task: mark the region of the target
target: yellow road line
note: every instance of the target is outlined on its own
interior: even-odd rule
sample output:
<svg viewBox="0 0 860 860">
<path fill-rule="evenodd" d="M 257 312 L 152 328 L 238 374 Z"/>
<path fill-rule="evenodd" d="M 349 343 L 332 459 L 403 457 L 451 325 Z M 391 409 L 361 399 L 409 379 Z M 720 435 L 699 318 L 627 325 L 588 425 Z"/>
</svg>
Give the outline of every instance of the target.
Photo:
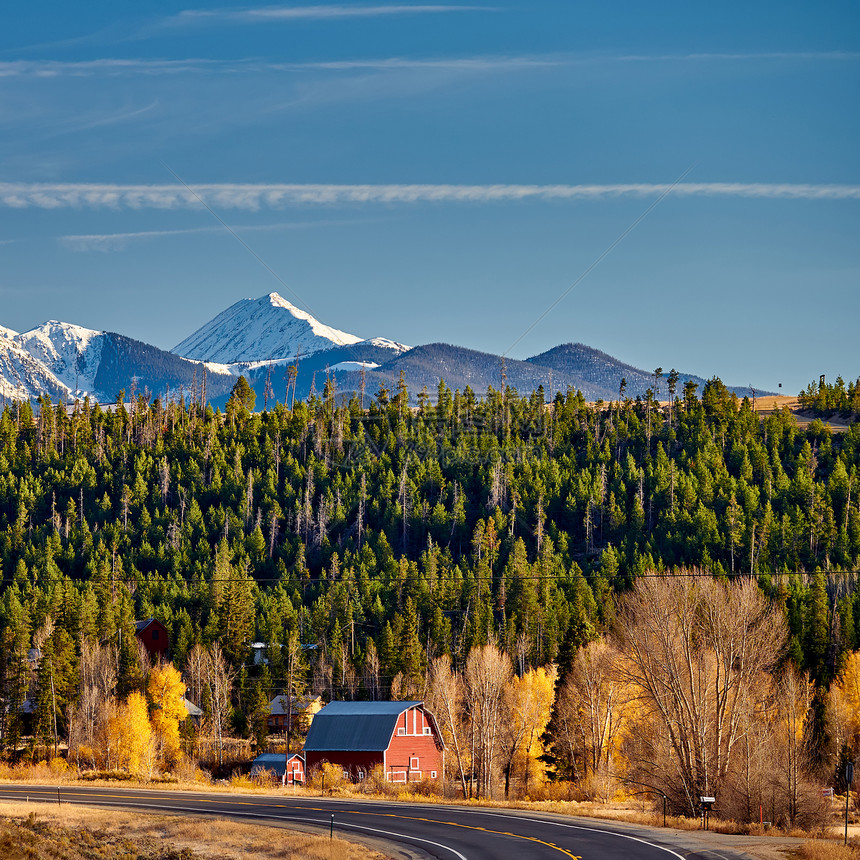
<svg viewBox="0 0 860 860">
<path fill-rule="evenodd" d="M 502 835 L 541 844 L 557 851 L 574 860 L 582 860 L 581 856 L 575 854 L 553 843 L 533 837 L 450 821 L 445 821 L 424 817 L 399 815 L 391 813 L 379 812 L 372 812 L 348 809 L 344 809 L 339 812 L 348 814 L 391 818 L 399 820 L 409 820 L 435 824 L 440 824 L 483 832 L 495 835 Z M 221 798 L 207 798 L 193 797 L 195 802 L 228 805 L 242 805 L 256 807 L 263 805 L 258 802 Z M 265 806 L 281 809 L 290 809 L 328 813 L 332 812 L 331 808 L 314 807 L 307 805 L 293 805 L 273 803 L 266 803 Z M 133 800 L 136 796 L 109 794 L 98 794 L 94 792 L 87 792 L 83 796 L 89 798 L 96 797 L 124 800 Z M 75 789 L 68 789 L 69 794 L 73 793 Z"/>
</svg>

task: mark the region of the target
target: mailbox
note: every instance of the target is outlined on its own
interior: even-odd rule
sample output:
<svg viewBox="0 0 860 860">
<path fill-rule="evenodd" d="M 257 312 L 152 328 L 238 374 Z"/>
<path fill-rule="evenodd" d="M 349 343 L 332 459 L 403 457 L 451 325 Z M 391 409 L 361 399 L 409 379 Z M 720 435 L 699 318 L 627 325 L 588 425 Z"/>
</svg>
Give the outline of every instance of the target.
<svg viewBox="0 0 860 860">
<path fill-rule="evenodd" d="M 703 829 L 708 830 L 709 820 L 709 814 L 713 805 L 716 801 L 716 798 L 712 796 L 700 796 L 700 802 L 702 819 Z"/>
</svg>

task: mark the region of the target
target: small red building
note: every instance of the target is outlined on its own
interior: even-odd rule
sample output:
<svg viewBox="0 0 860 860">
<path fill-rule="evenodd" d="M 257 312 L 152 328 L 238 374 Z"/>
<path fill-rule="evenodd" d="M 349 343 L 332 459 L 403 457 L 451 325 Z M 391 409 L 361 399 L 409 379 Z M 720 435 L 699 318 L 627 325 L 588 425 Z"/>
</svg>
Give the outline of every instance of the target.
<svg viewBox="0 0 860 860">
<path fill-rule="evenodd" d="M 159 621 L 153 618 L 133 622 L 135 626 L 136 637 L 142 642 L 150 655 L 163 655 L 167 650 L 169 645 L 167 628 Z"/>
<path fill-rule="evenodd" d="M 266 753 L 258 756 L 252 763 L 251 776 L 256 776 L 266 772 L 278 777 L 283 785 L 304 784 L 305 780 L 304 773 L 304 756 L 300 753 L 292 753 L 288 755 L 281 753 Z"/>
<path fill-rule="evenodd" d="M 443 778 L 444 745 L 435 718 L 424 706 L 422 701 L 348 702 L 337 701 L 329 704 L 314 716 L 304 747 L 305 763 L 308 774 L 325 761 L 342 766 L 351 779 L 361 780 L 377 765 L 382 765 L 387 779 L 394 782 L 406 782 Z"/>
<path fill-rule="evenodd" d="M 295 784 L 304 784 L 305 780 L 305 767 L 304 756 L 300 753 L 292 753 L 288 759 L 286 772 L 284 778 L 284 784 L 288 785 Z"/>
</svg>

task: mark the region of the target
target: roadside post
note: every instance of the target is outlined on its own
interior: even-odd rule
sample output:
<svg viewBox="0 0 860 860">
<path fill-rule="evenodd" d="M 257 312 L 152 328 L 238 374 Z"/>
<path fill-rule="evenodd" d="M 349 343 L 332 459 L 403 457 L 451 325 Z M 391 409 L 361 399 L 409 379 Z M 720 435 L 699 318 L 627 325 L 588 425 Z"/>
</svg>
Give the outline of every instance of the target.
<svg viewBox="0 0 860 860">
<path fill-rule="evenodd" d="M 653 794 L 658 794 L 662 797 L 663 809 L 663 826 L 666 827 L 667 809 L 667 795 L 661 790 L 649 784 L 623 777 L 618 777 L 625 783 L 642 786 L 647 789 Z M 647 792 L 636 792 L 633 794 L 643 794 Z"/>
<path fill-rule="evenodd" d="M 849 800 L 850 800 L 851 787 L 854 779 L 854 762 L 848 762 L 846 765 L 846 790 L 845 819 L 844 843 L 847 847 L 848 841 Z"/>
</svg>

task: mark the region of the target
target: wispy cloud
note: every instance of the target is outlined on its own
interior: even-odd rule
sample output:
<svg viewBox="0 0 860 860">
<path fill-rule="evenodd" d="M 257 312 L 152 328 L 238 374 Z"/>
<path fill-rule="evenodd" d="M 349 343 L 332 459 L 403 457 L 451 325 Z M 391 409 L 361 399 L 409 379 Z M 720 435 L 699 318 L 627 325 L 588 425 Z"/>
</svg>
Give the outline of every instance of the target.
<svg viewBox="0 0 860 860">
<path fill-rule="evenodd" d="M 276 209 L 288 206 L 353 204 L 411 204 L 428 202 L 483 203 L 535 200 L 592 200 L 623 197 L 646 198 L 661 195 L 669 184 L 642 183 L 628 184 L 539 185 L 505 184 L 484 185 L 422 184 L 257 184 L 213 183 L 192 185 L 193 193 L 179 185 L 167 184 L 138 185 L 106 184 L 0 183 L 0 205 L 12 208 L 194 209 L 201 206 L 195 194 L 215 208 L 249 210 Z M 833 184 L 743 183 L 709 182 L 677 184 L 671 191 L 673 197 L 695 196 L 822 200 L 860 199 L 860 185 Z"/>
<path fill-rule="evenodd" d="M 258 23 L 301 20 L 326 20 L 350 18 L 369 18 L 414 15 L 439 14 L 462 12 L 488 12 L 499 11 L 494 7 L 471 5 L 445 5 L 441 4 L 423 5 L 392 4 L 388 5 L 353 5 L 334 4 L 330 5 L 284 6 L 268 6 L 252 8 L 204 9 L 185 10 L 164 20 L 162 26 L 177 27 L 221 23 Z"/>
<path fill-rule="evenodd" d="M 95 251 L 106 252 L 122 250 L 134 242 L 160 238 L 180 236 L 184 235 L 219 232 L 224 229 L 219 227 L 201 227 L 195 228 L 99 234 L 71 234 L 58 237 L 58 242 L 71 250 L 81 252 Z"/>
<path fill-rule="evenodd" d="M 0 77 L 25 77 L 40 78 L 81 77 L 156 76 L 211 73 L 218 74 L 319 71 L 397 71 L 413 69 L 467 71 L 492 71 L 504 68 L 548 68 L 589 64 L 640 63 L 762 61 L 834 61 L 851 62 L 860 60 L 860 52 L 837 51 L 833 52 L 801 52 L 731 53 L 595 55 L 486 55 L 425 58 L 393 57 L 327 60 L 303 62 L 276 62 L 255 58 L 224 60 L 201 58 L 167 59 L 149 58 L 101 58 L 83 61 L 31 60 L 0 61 Z"/>
<path fill-rule="evenodd" d="M 816 61 L 820 60 L 855 61 L 860 59 L 860 52 L 850 51 L 800 51 L 786 52 L 722 52 L 674 54 L 636 54 L 604 56 L 604 60 L 618 62 L 629 62 L 740 61 L 772 60 L 781 61 Z"/>
<path fill-rule="evenodd" d="M 568 64 L 568 60 L 547 56 L 489 56 L 437 58 L 414 58 L 398 57 L 321 61 L 299 63 L 269 62 L 256 59 L 216 60 L 193 58 L 177 60 L 155 59 L 116 59 L 106 58 L 88 61 L 16 61 L 0 62 L 0 77 L 21 77 L 42 78 L 79 77 L 160 76 L 186 74 L 286 73 L 308 71 L 373 71 L 432 70 L 476 72 L 505 69 L 557 67 Z"/>
<path fill-rule="evenodd" d="M 109 252 L 123 250 L 134 243 L 157 239 L 200 234 L 216 234 L 225 232 L 225 227 L 218 225 L 201 227 L 98 234 L 69 234 L 57 237 L 60 244 L 73 251 L 80 252 Z M 248 225 L 237 225 L 232 227 L 237 233 L 254 232 L 264 232 L 299 229 L 337 224 L 341 225 L 353 222 L 343 219 L 334 221 L 324 220 Z"/>
<path fill-rule="evenodd" d="M 221 61 L 198 59 L 167 60 L 161 59 L 133 59 L 101 58 L 87 61 L 23 60 L 7 61 L 0 62 L 0 77 L 31 77 L 42 78 L 108 76 L 131 75 L 159 75 L 212 70 L 228 65 Z"/>
</svg>

